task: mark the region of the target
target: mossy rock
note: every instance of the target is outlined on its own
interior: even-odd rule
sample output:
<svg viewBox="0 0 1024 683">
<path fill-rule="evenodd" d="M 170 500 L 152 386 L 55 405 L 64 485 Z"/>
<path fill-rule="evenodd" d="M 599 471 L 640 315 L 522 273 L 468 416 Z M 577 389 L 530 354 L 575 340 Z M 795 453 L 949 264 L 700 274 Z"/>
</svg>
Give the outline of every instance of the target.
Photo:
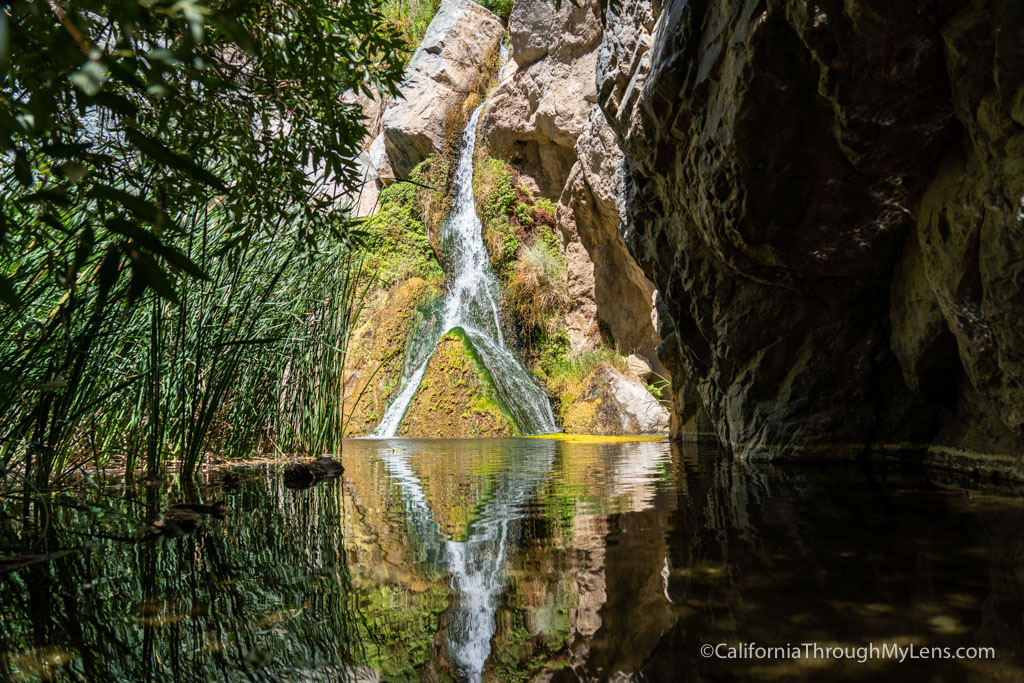
<svg viewBox="0 0 1024 683">
<path fill-rule="evenodd" d="M 515 426 L 496 393 L 491 378 L 472 345 L 459 327 L 442 336 L 427 366 L 423 378 L 398 431 L 398 436 L 424 438 L 459 438 L 513 436 L 516 432 Z"/>
<path fill-rule="evenodd" d="M 577 398 L 563 406 L 563 431 L 570 434 L 611 435 L 638 434 L 644 432 L 634 413 L 617 398 L 610 383 L 616 378 L 622 378 L 614 370 L 606 366 L 600 366 L 591 372 L 583 382 Z"/>
<path fill-rule="evenodd" d="M 398 388 L 406 354 L 406 344 L 413 326 L 417 320 L 417 307 L 436 293 L 428 281 L 415 277 L 400 282 L 388 290 L 377 294 L 377 300 L 365 308 L 358 321 L 348 350 L 343 388 L 344 394 L 343 408 L 346 424 L 345 436 L 364 436 L 373 432 L 385 410 L 388 401 Z"/>
</svg>

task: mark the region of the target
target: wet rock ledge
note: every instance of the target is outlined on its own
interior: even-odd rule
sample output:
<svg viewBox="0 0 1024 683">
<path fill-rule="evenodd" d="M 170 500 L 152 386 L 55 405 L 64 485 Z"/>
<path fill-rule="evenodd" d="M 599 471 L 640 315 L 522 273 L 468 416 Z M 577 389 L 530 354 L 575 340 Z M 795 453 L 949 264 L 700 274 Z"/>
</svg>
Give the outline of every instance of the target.
<svg viewBox="0 0 1024 683">
<path fill-rule="evenodd" d="M 660 292 L 661 360 L 672 373 L 676 402 L 675 431 L 700 411 L 712 429 L 742 457 L 856 456 L 879 444 L 925 445 L 929 463 L 1020 478 L 1024 424 L 1024 4 L 1015 1 L 853 0 L 846 2 L 629 2 L 609 17 L 597 63 L 598 99 L 625 156 L 626 245 Z"/>
</svg>

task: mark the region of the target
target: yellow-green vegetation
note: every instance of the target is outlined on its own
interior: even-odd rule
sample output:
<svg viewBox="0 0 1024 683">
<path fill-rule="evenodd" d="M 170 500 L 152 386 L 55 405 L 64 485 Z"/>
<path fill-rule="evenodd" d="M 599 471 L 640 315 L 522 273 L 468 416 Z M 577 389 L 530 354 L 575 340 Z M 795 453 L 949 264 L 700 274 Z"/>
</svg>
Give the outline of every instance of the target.
<svg viewBox="0 0 1024 683">
<path fill-rule="evenodd" d="M 395 30 L 402 42 L 404 49 L 401 58 L 403 65 L 407 63 L 413 53 L 419 45 L 440 4 L 440 0 L 385 0 L 381 5 L 381 11 L 387 21 Z"/>
<path fill-rule="evenodd" d="M 383 414 L 388 400 L 399 385 L 409 340 L 416 323 L 420 319 L 417 308 L 438 295 L 437 282 L 429 283 L 421 278 L 410 278 L 385 291 L 378 291 L 373 302 L 365 307 L 351 339 L 343 385 L 345 432 L 346 436 L 363 436 L 372 432 Z"/>
<path fill-rule="evenodd" d="M 411 174 L 411 182 L 396 182 L 381 191 L 379 211 L 363 223 L 363 241 L 367 254 L 367 264 L 383 286 L 390 286 L 409 277 L 418 277 L 430 281 L 441 281 L 444 274 L 431 243 L 427 225 L 436 220 L 434 214 L 441 210 L 434 205 L 441 203 L 444 193 L 427 188 L 439 170 L 432 157 L 417 166 Z"/>
<path fill-rule="evenodd" d="M 555 208 L 550 200 L 534 196 L 518 182 L 518 173 L 501 160 L 485 156 L 480 153 L 475 164 L 474 191 L 483 228 L 484 240 L 494 269 L 504 289 L 505 307 L 526 346 L 527 356 L 535 356 L 544 344 L 561 326 L 561 316 L 567 309 L 569 302 L 566 286 L 566 262 L 559 249 L 559 240 L 555 230 Z"/>
<path fill-rule="evenodd" d="M 592 391 L 601 368 L 610 368 L 624 373 L 628 371 L 624 357 L 611 347 L 601 347 L 573 355 L 563 320 L 570 304 L 567 288 L 566 267 L 555 226 L 555 207 L 550 200 L 532 195 L 519 181 L 518 173 L 501 160 L 489 157 L 482 151 L 477 154 L 474 177 L 474 190 L 490 260 L 503 287 L 503 307 L 507 322 L 518 334 L 527 362 L 555 404 L 563 430 L 594 434 L 616 434 L 622 429 L 612 404 L 606 404 L 607 392 Z M 582 402 L 584 394 L 595 399 Z"/>
<path fill-rule="evenodd" d="M 586 397 L 587 389 L 592 383 L 595 372 L 601 368 L 608 367 L 621 372 L 627 372 L 625 360 L 616 351 L 606 348 L 599 348 L 569 357 L 563 351 L 553 350 L 541 358 L 540 369 L 548 391 L 555 397 L 559 404 L 559 411 L 564 430 L 569 432 L 596 433 L 588 429 L 574 429 L 567 422 L 569 411 Z"/>
<path fill-rule="evenodd" d="M 364 663 L 379 671 L 386 681 L 418 681 L 431 659 L 436 634 L 440 631 L 440 617 L 449 606 L 449 591 L 443 577 L 436 577 L 415 588 L 387 583 L 362 587 L 356 577 L 353 581 L 360 616 L 361 641 L 365 656 Z"/>
<path fill-rule="evenodd" d="M 398 435 L 425 438 L 453 438 L 510 436 L 515 434 L 514 422 L 501 401 L 486 368 L 461 328 L 456 328 L 442 336 L 428 364 L 419 387 L 401 424 Z"/>
<path fill-rule="evenodd" d="M 383 414 L 388 401 L 399 386 L 407 350 L 416 325 L 423 317 L 422 308 L 438 296 L 444 277 L 436 239 L 447 199 L 447 162 L 433 155 L 413 169 L 409 182 L 397 182 L 382 190 L 378 212 L 362 223 L 362 238 L 368 274 L 376 279 L 350 341 L 343 383 L 345 436 L 359 436 L 372 433 Z"/>
</svg>

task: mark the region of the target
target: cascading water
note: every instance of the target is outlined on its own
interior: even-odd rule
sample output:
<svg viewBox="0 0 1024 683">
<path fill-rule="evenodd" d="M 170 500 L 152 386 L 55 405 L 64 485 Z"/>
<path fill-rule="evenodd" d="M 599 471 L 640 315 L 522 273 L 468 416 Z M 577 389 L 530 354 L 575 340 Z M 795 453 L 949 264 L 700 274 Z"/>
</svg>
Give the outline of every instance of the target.
<svg viewBox="0 0 1024 683">
<path fill-rule="evenodd" d="M 412 470 L 408 448 L 402 443 L 397 444 L 382 458 L 392 479 L 396 481 L 403 493 L 407 519 L 422 562 L 450 572 L 454 589 L 458 590 L 458 599 L 451 616 L 447 641 L 452 658 L 460 673 L 470 683 L 478 683 L 481 679 L 496 628 L 495 617 L 504 581 L 504 564 L 518 536 L 515 524 L 525 516 L 527 503 L 554 463 L 554 448 L 551 442 L 539 442 L 518 455 L 500 475 L 494 491 L 476 519 L 471 524 L 465 541 L 453 541 L 444 537 L 428 506 L 422 483 Z"/>
<path fill-rule="evenodd" d="M 473 112 L 463 134 L 454 182 L 456 191 L 453 213 L 442 229 L 442 244 L 450 262 L 449 285 L 441 307 L 431 319 L 423 321 L 408 351 L 400 387 L 377 428 L 376 435 L 383 437 L 394 436 L 419 386 L 428 363 L 441 336 L 455 327 L 462 328 L 492 377 L 497 391 L 520 431 L 527 435 L 556 432 L 555 422 L 547 397 L 530 374 L 506 346 L 501 329 L 499 310 L 499 285 L 492 271 L 482 236 L 482 226 L 476 212 L 472 186 L 473 174 L 473 155 L 478 121 L 483 105 Z"/>
</svg>

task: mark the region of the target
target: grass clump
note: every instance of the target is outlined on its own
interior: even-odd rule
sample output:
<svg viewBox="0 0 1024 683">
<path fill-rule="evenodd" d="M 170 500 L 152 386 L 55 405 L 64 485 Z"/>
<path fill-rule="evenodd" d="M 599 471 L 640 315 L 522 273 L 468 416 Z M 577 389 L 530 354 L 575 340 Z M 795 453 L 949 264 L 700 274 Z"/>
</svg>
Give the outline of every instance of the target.
<svg viewBox="0 0 1024 683">
<path fill-rule="evenodd" d="M 421 42 L 430 23 L 437 11 L 440 4 L 439 0 L 385 0 L 381 6 L 381 12 L 387 22 L 394 30 L 404 47 L 400 56 L 402 65 L 407 64 L 413 53 Z"/>
</svg>

